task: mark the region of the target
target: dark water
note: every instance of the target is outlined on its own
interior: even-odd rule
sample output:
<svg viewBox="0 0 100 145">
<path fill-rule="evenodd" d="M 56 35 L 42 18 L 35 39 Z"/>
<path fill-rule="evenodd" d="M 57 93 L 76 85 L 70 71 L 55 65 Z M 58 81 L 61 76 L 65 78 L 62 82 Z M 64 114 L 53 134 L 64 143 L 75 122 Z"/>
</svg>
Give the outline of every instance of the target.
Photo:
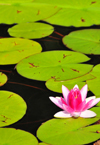
<svg viewBox="0 0 100 145">
<path fill-rule="evenodd" d="M 45 82 L 32 80 L 28 79 L 23 77 L 18 74 L 15 68 L 16 65 L 0 65 L 0 71 L 4 72 L 8 77 L 8 81 L 4 86 L 0 87 L 1 90 L 6 90 L 11 91 L 18 94 L 25 100 L 27 104 L 27 109 L 28 107 L 26 114 L 21 120 L 14 124 L 7 127 L 11 127 L 24 130 L 30 132 L 34 135 L 36 136 L 36 131 L 41 124 L 42 123 L 50 119 L 52 119 L 54 114 L 60 110 L 57 106 L 56 106 L 49 100 L 49 96 L 61 96 L 61 94 L 53 92 L 47 89 L 45 85 Z M 78 28 L 72 27 L 68 27 L 54 26 L 55 30 L 55 32 L 49 36 L 41 39 L 33 39 L 35 40 L 41 44 L 43 48 L 43 51 L 60 50 L 70 50 L 64 46 L 62 42 L 62 35 L 66 35 L 71 32 L 77 30 L 85 29 L 89 27 L 83 27 Z M 1 25 L 0 26 L 0 37 L 10 37 L 7 31 L 12 25 L 7 25 L 3 24 Z M 87 56 L 91 58 L 91 60 L 87 62 L 86 63 L 95 65 L 100 63 L 100 55 L 89 55 Z M 88 28 L 96 28 L 100 29 L 100 26 L 95 26 L 95 25 Z M 90 92 L 88 92 L 88 96 L 94 95 Z"/>
</svg>

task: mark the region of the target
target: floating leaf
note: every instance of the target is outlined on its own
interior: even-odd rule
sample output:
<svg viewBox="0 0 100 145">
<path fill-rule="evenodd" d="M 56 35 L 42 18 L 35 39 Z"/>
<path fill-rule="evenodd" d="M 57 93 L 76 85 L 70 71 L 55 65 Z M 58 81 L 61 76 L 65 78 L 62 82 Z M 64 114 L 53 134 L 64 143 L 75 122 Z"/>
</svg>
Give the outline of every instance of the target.
<svg viewBox="0 0 100 145">
<path fill-rule="evenodd" d="M 51 145 L 43 142 L 42 142 L 38 144 L 41 145 Z"/>
<path fill-rule="evenodd" d="M 89 72 L 92 68 L 92 65 L 82 64 L 76 64 L 74 63 L 78 63 L 89 60 L 90 59 L 86 56 L 80 53 L 73 52 L 69 51 L 47 51 L 49 52 L 45 52 L 38 54 L 34 55 L 20 61 L 16 68 L 17 68 L 18 73 L 27 78 L 32 79 L 38 80 L 45 81 L 51 78 L 54 78 L 58 80 L 64 80 L 71 79 L 84 75 Z"/>
<path fill-rule="evenodd" d="M 32 134 L 22 130 L 11 128 L 0 128 L 0 144 L 5 145 L 38 145 L 38 142 L 35 136 L 32 135 Z"/>
<path fill-rule="evenodd" d="M 21 1 L 17 0 L 12 1 L 6 0 L 7 1 L 3 0 L 4 1 L 0 0 L 0 23 L 4 23 L 9 24 L 15 23 L 32 22 L 40 20 L 51 16 L 56 13 L 59 9 L 59 8 L 53 5 L 49 5 L 45 3 L 43 4 L 39 4 L 41 3 L 37 2 L 30 0 L 30 1 L 28 0 L 26 1 L 20 0 Z"/>
<path fill-rule="evenodd" d="M 98 29 L 87 29 L 85 30 L 80 30 L 72 32 L 68 35 L 66 35 L 63 39 L 63 41 L 65 45 L 73 50 L 84 53 L 89 54 L 100 54 L 100 48 L 99 50 L 100 46 L 100 30 Z"/>
<path fill-rule="evenodd" d="M 16 122 L 22 118 L 26 112 L 26 107 L 27 109 L 25 101 L 17 94 L 13 93 L 14 92 L 4 91 L 0 91 L 0 127 L 5 126 L 7 126 Z"/>
<path fill-rule="evenodd" d="M 51 25 L 40 23 L 22 23 L 17 25 L 16 25 L 9 29 L 8 31 L 11 36 L 18 37 L 22 37 L 31 39 L 36 38 L 40 38 L 45 37 L 51 34 L 52 32 L 53 34 L 54 29 Z"/>
<path fill-rule="evenodd" d="M 33 54 L 40 53 L 42 49 L 41 45 L 37 42 L 31 40 L 19 38 L 4 38 L 0 39 L 0 64 L 2 65 L 9 64 L 13 64 L 17 63 L 24 58 L 28 56 Z"/>
<path fill-rule="evenodd" d="M 7 81 L 7 77 L 4 73 L 0 72 L 0 86 L 3 86 Z"/>
<path fill-rule="evenodd" d="M 52 3 L 57 5 L 60 9 L 57 13 L 53 15 L 53 16 L 46 19 L 44 20 L 46 21 L 53 24 L 65 26 L 77 26 L 75 27 L 84 26 L 90 26 L 94 24 L 100 24 L 100 1 L 98 0 L 95 1 L 91 0 L 83 0 L 85 1 L 76 0 L 78 1 L 74 0 L 67 1 L 63 0 L 62 1 L 56 0 L 52 1 L 54 2 L 51 1 L 51 2 L 47 0 L 43 0 L 44 3 L 49 3 L 53 2 Z M 42 0 L 38 0 L 39 2 Z"/>
<path fill-rule="evenodd" d="M 96 65 L 90 73 L 90 74 L 94 76 L 94 79 L 88 80 L 87 81 L 88 86 L 91 92 L 92 91 L 97 97 L 100 96 L 100 64 L 99 64 L 97 65 Z"/>
<path fill-rule="evenodd" d="M 100 135 L 95 132 L 90 131 L 86 131 L 85 132 L 84 127 L 95 122 L 96 120 L 97 122 L 97 118 L 88 119 L 80 118 L 76 119 L 71 118 L 67 119 L 52 119 L 42 124 L 39 128 L 37 132 L 37 137 L 41 140 L 49 144 L 58 145 L 58 142 L 61 145 L 69 144 L 70 145 L 82 144 L 86 144 L 94 141 L 98 139 L 99 137 L 100 139 Z"/>
<path fill-rule="evenodd" d="M 90 109 L 92 111 L 96 113 L 97 114 L 96 118 L 100 119 L 100 107 L 94 107 Z"/>
<path fill-rule="evenodd" d="M 45 84 L 47 88 L 55 92 L 63 93 L 62 92 L 62 85 L 66 86 L 70 91 L 76 84 L 79 86 L 80 89 L 87 83 L 84 81 L 95 78 L 91 75 L 90 74 L 86 74 L 86 75 L 76 78 L 70 80 L 60 81 L 56 81 L 55 79 L 51 79 L 47 80 L 46 84 Z"/>
<path fill-rule="evenodd" d="M 46 84 L 45 84 L 47 88 L 55 92 L 62 93 L 62 85 L 66 86 L 70 91 L 76 84 L 79 86 L 80 89 L 87 83 L 84 81 L 95 78 L 91 75 L 90 74 L 86 74 L 86 75 L 76 78 L 70 80 L 62 81 L 56 81 L 55 79 L 51 79 L 47 80 Z"/>
</svg>

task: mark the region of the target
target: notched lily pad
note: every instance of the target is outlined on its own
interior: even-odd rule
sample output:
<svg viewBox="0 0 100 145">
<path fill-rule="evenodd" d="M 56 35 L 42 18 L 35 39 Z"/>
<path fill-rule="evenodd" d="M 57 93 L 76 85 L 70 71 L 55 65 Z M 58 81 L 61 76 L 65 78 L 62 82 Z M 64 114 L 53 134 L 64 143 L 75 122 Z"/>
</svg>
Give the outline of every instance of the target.
<svg viewBox="0 0 100 145">
<path fill-rule="evenodd" d="M 26 1 L 20 0 L 20 1 L 18 0 L 14 1 L 16 0 L 11 1 L 7 0 L 6 1 L 4 0 L 0 0 L 0 14 L 1 16 L 0 23 L 4 23 L 9 24 L 17 23 L 32 22 L 44 19 L 45 18 L 49 17 L 56 13 L 59 9 L 59 8 L 55 6 L 57 5 L 49 5 L 45 3 L 43 4 L 39 4 L 41 3 L 37 2 L 30 0 L 32 1 L 26 0 L 28 1 L 24 0 Z"/>
<path fill-rule="evenodd" d="M 45 37 L 51 34 L 52 32 L 53 34 L 54 28 L 52 26 L 47 24 L 41 23 L 37 22 L 39 23 L 23 23 L 16 25 L 11 28 L 10 27 L 8 31 L 11 36 L 17 37 L 21 37 L 31 39 L 33 39 Z"/>
<path fill-rule="evenodd" d="M 58 80 L 64 80 L 71 79 L 84 75 L 89 72 L 92 68 L 92 65 L 84 64 L 77 64 L 84 61 L 88 61 L 89 59 L 88 57 L 80 53 L 73 52 L 69 51 L 49 51 L 47 52 L 42 52 L 44 53 L 34 55 L 22 60 L 22 61 L 19 62 L 16 68 L 19 74 L 27 78 L 32 79 L 44 81 L 46 81 L 51 78 L 54 78 Z"/>
<path fill-rule="evenodd" d="M 58 145 L 58 143 L 61 145 L 68 144 L 73 145 L 82 144 L 86 144 L 94 141 L 98 139 L 99 139 L 100 135 L 98 133 L 97 134 L 95 129 L 95 132 L 89 131 L 91 130 L 86 131 L 88 130 L 85 131 L 86 126 L 91 124 L 98 120 L 97 118 L 88 119 L 80 118 L 76 119 L 70 118 L 68 119 L 52 119 L 42 124 L 37 131 L 37 136 L 38 138 L 46 143 L 56 145 Z M 94 127 L 93 130 L 94 131 Z"/>
<path fill-rule="evenodd" d="M 6 83 L 8 78 L 7 77 L 4 73 L 0 72 L 0 86 L 2 86 Z"/>
<path fill-rule="evenodd" d="M 95 24 L 99 25 L 100 23 L 100 1 L 98 0 L 92 1 L 94 0 L 87 0 L 83 1 L 77 0 L 77 3 L 76 0 L 72 0 L 68 1 L 68 0 L 67 1 L 63 0 L 61 1 L 55 0 L 55 1 L 51 3 L 55 4 L 55 2 L 60 9 L 57 13 L 53 15 L 53 16 L 46 19 L 43 19 L 46 21 L 53 24 L 65 26 L 77 26 L 75 27 L 84 26 L 90 26 L 94 24 Z M 51 2 L 46 2 L 49 0 L 45 0 L 45 2 L 49 3 Z"/>
<path fill-rule="evenodd" d="M 61 81 L 57 81 L 54 79 L 53 78 L 48 80 L 47 81 L 45 84 L 47 88 L 55 92 L 62 93 L 62 85 L 66 86 L 70 91 L 76 84 L 79 86 L 79 90 L 80 89 L 87 83 L 84 81 L 89 80 L 95 78 L 93 76 L 89 74 L 86 74 L 80 77 L 69 80 Z"/>
<path fill-rule="evenodd" d="M 0 91 L 0 127 L 7 126 L 16 122 L 22 118 L 26 112 L 26 108 L 27 108 L 25 101 L 17 94 L 13 93 L 14 92 L 5 91 L 1 90 L 3 91 Z"/>
<path fill-rule="evenodd" d="M 63 39 L 63 43 L 68 47 L 73 50 L 87 54 L 100 54 L 100 30 L 98 29 L 88 29 L 84 30 L 80 30 L 72 32 L 64 37 Z"/>
<path fill-rule="evenodd" d="M 16 64 L 17 63 L 24 58 L 29 56 L 33 54 L 39 53 L 43 50 L 42 49 L 41 45 L 37 42 L 31 40 L 19 38 L 4 38 L 0 39 L 0 65 L 12 64 Z"/>
<path fill-rule="evenodd" d="M 0 137 L 1 135 L 0 140 L 0 144 L 5 145 L 38 145 L 38 142 L 35 136 L 34 136 L 30 133 L 19 129 L 9 128 L 0 128 Z"/>
</svg>

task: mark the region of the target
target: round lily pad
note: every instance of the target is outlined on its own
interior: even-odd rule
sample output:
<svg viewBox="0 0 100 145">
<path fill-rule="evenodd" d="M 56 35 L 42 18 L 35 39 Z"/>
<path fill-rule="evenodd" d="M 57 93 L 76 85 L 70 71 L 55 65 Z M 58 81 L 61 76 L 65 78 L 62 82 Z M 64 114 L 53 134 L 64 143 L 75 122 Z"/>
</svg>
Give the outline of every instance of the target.
<svg viewBox="0 0 100 145">
<path fill-rule="evenodd" d="M 57 81 L 54 79 L 53 78 L 48 80 L 47 81 L 45 84 L 47 88 L 55 92 L 63 93 L 62 92 L 62 85 L 66 86 L 70 91 L 76 84 L 79 86 L 79 90 L 80 89 L 87 83 L 84 81 L 89 80 L 95 78 L 91 75 L 89 74 L 85 74 L 87 75 L 84 75 L 80 77 L 69 80 L 61 81 Z"/>
<path fill-rule="evenodd" d="M 41 45 L 37 42 L 31 40 L 19 38 L 3 38 L 1 39 L 0 40 L 0 65 L 12 64 L 16 64 L 17 63 L 24 58 L 28 56 L 33 54 L 40 53 L 42 49 Z"/>
<path fill-rule="evenodd" d="M 84 131 L 85 127 L 86 126 L 93 123 L 98 120 L 97 118 L 87 119 L 81 118 L 73 119 L 75 118 L 71 118 L 67 119 L 52 119 L 42 124 L 37 131 L 37 136 L 38 138 L 46 143 L 56 145 L 60 144 L 61 145 L 67 144 L 71 145 L 82 144 L 86 144 L 94 141 L 98 139 L 100 136 L 96 131 L 95 129 L 95 132 L 93 132 L 88 130 Z M 94 129 L 92 130 L 94 131 Z"/>
<path fill-rule="evenodd" d="M 84 75 L 89 72 L 92 68 L 92 65 L 84 64 L 76 64 L 78 63 L 89 60 L 90 59 L 86 56 L 80 53 L 73 52 L 69 51 L 48 51 L 39 54 L 33 55 L 27 58 L 20 61 L 16 67 L 17 70 L 19 74 L 27 78 L 32 79 L 44 81 L 46 81 L 51 78 L 54 78 L 58 80 L 65 80 L 75 78 Z"/>
<path fill-rule="evenodd" d="M 52 32 L 53 34 L 54 28 L 50 25 L 41 23 L 37 22 L 39 23 L 22 23 L 14 26 L 8 30 L 8 31 L 11 36 L 18 37 L 22 37 L 30 39 L 32 39 L 35 38 L 33 39 L 45 37 L 51 34 Z"/>
<path fill-rule="evenodd" d="M 53 16 L 46 19 L 44 20 L 46 21 L 53 24 L 65 26 L 77 26 L 75 27 L 84 26 L 90 26 L 94 24 L 100 24 L 100 1 L 98 0 L 95 1 L 91 0 L 86 0 L 82 1 L 79 0 L 75 1 L 77 0 L 64 1 L 66 0 L 58 1 L 60 0 L 55 0 L 55 1 L 51 3 L 55 4 L 55 2 L 60 9 L 57 13 L 53 15 Z M 45 0 L 46 3 L 49 0 Z"/>
<path fill-rule="evenodd" d="M 100 54 L 100 48 L 99 50 L 100 46 L 100 30 L 98 29 L 88 29 L 84 30 L 80 30 L 72 32 L 68 35 L 66 35 L 63 39 L 64 44 L 71 49 L 76 51 L 88 54 Z"/>
<path fill-rule="evenodd" d="M 97 65 L 96 65 L 90 73 L 93 77 L 94 75 L 94 79 L 87 80 L 87 83 L 90 90 L 91 91 L 97 96 L 95 97 L 100 97 L 100 86 L 99 88 L 100 84 L 100 64 L 99 64 Z"/>
<path fill-rule="evenodd" d="M 4 73 L 0 72 L 0 86 L 2 86 L 6 83 L 8 78 L 7 77 Z"/>
<path fill-rule="evenodd" d="M 59 8 L 55 6 L 57 5 L 49 5 L 45 3 L 43 4 L 38 3 L 40 2 L 25 0 L 26 1 L 20 0 L 21 1 L 17 0 L 12 1 L 6 0 L 7 1 L 3 0 L 5 1 L 0 0 L 0 14 L 1 16 L 0 23 L 4 23 L 9 24 L 17 23 L 32 22 L 40 20 L 51 16 L 56 13 L 59 9 Z"/>
<path fill-rule="evenodd" d="M 5 126 L 7 126 L 16 122 L 22 118 L 26 112 L 26 108 L 27 108 L 25 101 L 17 94 L 13 93 L 14 92 L 5 91 L 1 90 L 3 91 L 0 91 L 0 127 Z"/>
<path fill-rule="evenodd" d="M 3 145 L 38 145 L 38 142 L 35 136 L 32 135 L 32 134 L 22 130 L 11 128 L 0 128 L 0 137 L 1 135 L 0 140 L 0 144 Z"/>
</svg>

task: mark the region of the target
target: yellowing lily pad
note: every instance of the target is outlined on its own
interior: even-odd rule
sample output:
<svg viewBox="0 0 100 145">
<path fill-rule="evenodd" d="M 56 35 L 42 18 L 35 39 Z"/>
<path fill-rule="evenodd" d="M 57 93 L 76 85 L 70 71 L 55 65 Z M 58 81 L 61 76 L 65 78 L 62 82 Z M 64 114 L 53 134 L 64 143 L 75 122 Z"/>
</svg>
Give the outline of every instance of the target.
<svg viewBox="0 0 100 145">
<path fill-rule="evenodd" d="M 0 86 L 2 86 L 6 83 L 8 78 L 7 77 L 4 73 L 0 72 Z"/>
<path fill-rule="evenodd" d="M 88 54 L 100 54 L 100 30 L 98 29 L 87 29 L 85 30 L 80 30 L 71 32 L 70 34 L 65 36 L 63 39 L 64 44 L 71 49 L 76 51 Z"/>
<path fill-rule="evenodd" d="M 36 38 L 34 39 L 39 38 L 45 37 L 51 34 L 52 32 L 53 34 L 54 29 L 51 25 L 40 23 L 23 23 L 16 25 L 9 29 L 8 31 L 11 36 L 18 37 L 22 37 L 30 39 Z"/>
<path fill-rule="evenodd" d="M 0 23 L 4 23 L 8 24 L 17 23 L 32 22 L 40 20 L 51 16 L 56 13 L 59 9 L 59 8 L 55 6 L 57 5 L 49 5 L 45 3 L 43 4 L 39 4 L 41 3 L 30 0 L 26 0 L 24 1 L 22 0 L 18 1 L 20 0 L 15 0 L 11 1 L 7 0 L 6 1 L 4 0 L 0 0 L 0 14 L 1 18 L 0 19 Z"/>
<path fill-rule="evenodd" d="M 80 89 L 87 83 L 84 81 L 89 80 L 95 78 L 91 75 L 89 74 L 85 74 L 87 75 L 84 75 L 80 77 L 69 80 L 61 81 L 56 81 L 56 80 L 52 78 L 52 79 L 47 80 L 46 84 L 45 84 L 47 88 L 55 92 L 63 93 L 62 92 L 62 85 L 66 86 L 70 91 L 76 84 L 79 86 L 79 90 Z"/>
<path fill-rule="evenodd" d="M 61 9 L 57 12 L 57 13 L 50 17 L 45 19 L 44 20 L 50 23 L 58 25 L 67 26 L 77 26 L 75 27 L 84 26 L 90 26 L 94 24 L 95 24 L 99 25 L 100 23 L 100 1 L 98 0 L 95 1 L 91 0 L 69 0 L 71 1 L 67 0 L 66 1 L 64 0 L 60 1 L 58 0 L 54 0 L 52 3 L 55 4 Z M 45 3 L 51 3 L 47 0 L 42 1 Z M 42 0 L 38 0 L 40 1 Z"/>
<path fill-rule="evenodd" d="M 28 56 L 33 54 L 40 53 L 42 49 L 41 45 L 38 43 L 34 41 L 26 39 L 18 38 L 4 38 L 0 39 L 0 65 L 12 64 L 16 64 L 17 63 L 24 58 Z"/>
<path fill-rule="evenodd" d="M 92 65 L 82 64 L 78 64 L 78 63 L 89 60 L 90 59 L 86 56 L 80 53 L 73 52 L 69 51 L 48 51 L 39 54 L 33 55 L 27 58 L 20 61 L 16 67 L 17 70 L 19 74 L 27 78 L 32 79 L 44 81 L 46 81 L 51 78 L 54 78 L 58 80 L 64 80 L 71 79 L 84 75 L 89 72 L 92 68 Z"/>
<path fill-rule="evenodd" d="M 93 123 L 97 120 L 99 119 L 95 118 L 89 119 L 79 118 L 77 119 L 71 118 L 67 119 L 52 119 L 42 124 L 37 131 L 37 137 L 44 142 L 48 144 L 58 145 L 58 142 L 61 145 L 67 145 L 67 144 L 71 145 L 82 144 L 86 144 L 94 141 L 98 139 L 99 137 L 100 139 L 100 135 L 96 132 L 97 127 L 95 130 L 93 127 L 93 132 L 91 131 L 92 129 L 87 131 L 87 130 L 85 131 L 86 126 Z"/>
<path fill-rule="evenodd" d="M 0 127 L 7 126 L 16 122 L 22 118 L 26 112 L 26 108 L 27 108 L 25 101 L 17 94 L 13 93 L 14 92 L 5 91 L 1 90 L 3 91 L 0 91 Z"/>
<path fill-rule="evenodd" d="M 0 140 L 0 144 L 3 145 L 38 145 L 38 142 L 35 136 L 34 136 L 30 133 L 22 130 L 11 128 L 0 128 L 0 137 L 1 135 Z"/>
</svg>

